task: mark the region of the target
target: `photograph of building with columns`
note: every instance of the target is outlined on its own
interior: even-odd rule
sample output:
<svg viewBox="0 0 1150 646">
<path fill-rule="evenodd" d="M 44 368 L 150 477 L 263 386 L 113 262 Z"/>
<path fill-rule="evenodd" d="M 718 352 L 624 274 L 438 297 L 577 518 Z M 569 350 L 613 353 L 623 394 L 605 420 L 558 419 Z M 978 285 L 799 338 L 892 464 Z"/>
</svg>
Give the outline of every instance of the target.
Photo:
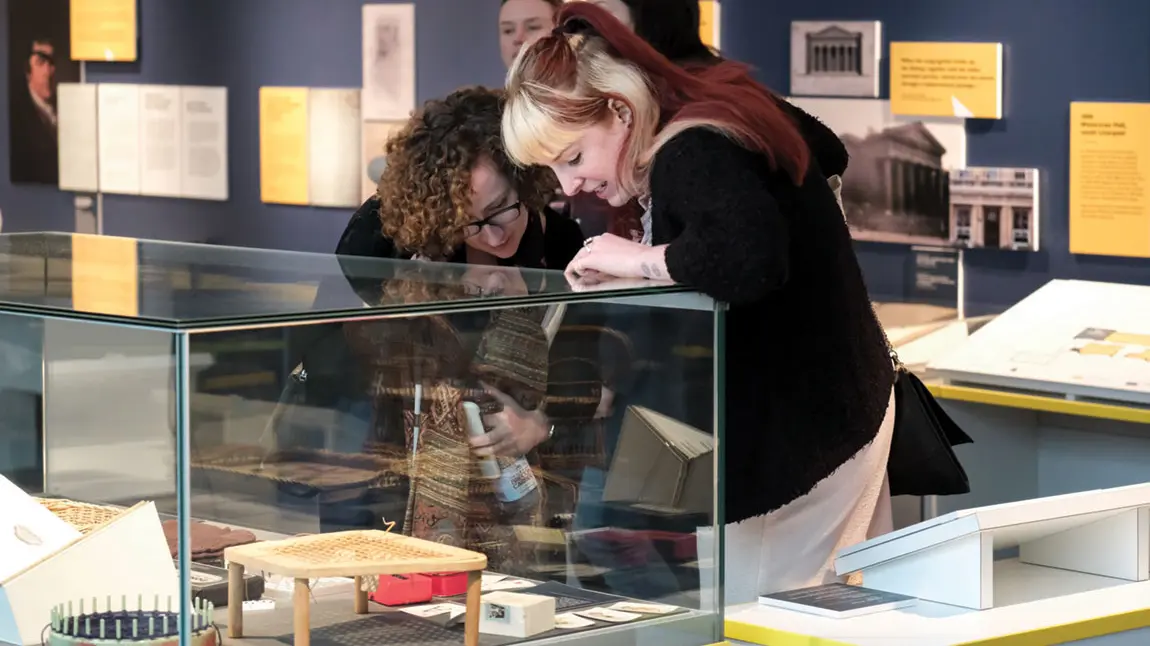
<svg viewBox="0 0 1150 646">
<path fill-rule="evenodd" d="M 951 172 L 950 178 L 950 198 L 949 221 L 950 241 L 954 246 L 996 248 L 1024 251 L 1037 251 L 1039 247 L 1039 229 L 1038 194 L 1039 174 L 1037 169 L 1015 168 L 967 168 Z"/>
<path fill-rule="evenodd" d="M 851 133 L 840 135 L 850 155 L 850 163 L 843 178 L 842 195 L 846 218 L 854 238 L 864 240 L 936 245 L 947 243 L 950 238 L 949 227 L 950 172 L 942 165 L 947 149 L 922 122 L 910 122 L 872 131 L 862 136 Z"/>
<path fill-rule="evenodd" d="M 879 70 L 881 58 L 881 23 L 877 21 L 794 21 L 791 32 L 791 94 L 799 96 L 879 97 Z"/>
</svg>

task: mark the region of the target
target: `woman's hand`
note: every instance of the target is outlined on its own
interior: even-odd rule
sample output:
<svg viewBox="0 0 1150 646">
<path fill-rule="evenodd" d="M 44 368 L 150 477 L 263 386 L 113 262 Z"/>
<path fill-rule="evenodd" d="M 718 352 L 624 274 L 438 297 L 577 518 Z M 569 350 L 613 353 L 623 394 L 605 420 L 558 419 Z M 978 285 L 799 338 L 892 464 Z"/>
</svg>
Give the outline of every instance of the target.
<svg viewBox="0 0 1150 646">
<path fill-rule="evenodd" d="M 651 247 L 611 234 L 605 234 L 586 239 L 583 247 L 570 262 L 565 272 L 569 282 L 573 283 L 586 276 L 605 275 L 617 278 L 639 278 L 661 280 L 669 279 L 664 258 L 664 247 Z"/>
<path fill-rule="evenodd" d="M 502 404 L 502 411 L 484 416 L 484 424 L 490 429 L 483 436 L 468 438 L 474 454 L 482 457 L 491 456 L 504 456 L 517 458 L 526 454 L 533 448 L 547 439 L 550 434 L 550 424 L 546 417 L 538 411 L 527 411 L 508 395 L 485 384 L 484 387 L 490 395 Z"/>
<path fill-rule="evenodd" d="M 655 281 L 639 278 L 618 278 L 593 272 L 571 281 L 570 286 L 574 292 L 592 292 L 619 291 L 663 285 L 674 285 L 673 281 Z"/>
</svg>

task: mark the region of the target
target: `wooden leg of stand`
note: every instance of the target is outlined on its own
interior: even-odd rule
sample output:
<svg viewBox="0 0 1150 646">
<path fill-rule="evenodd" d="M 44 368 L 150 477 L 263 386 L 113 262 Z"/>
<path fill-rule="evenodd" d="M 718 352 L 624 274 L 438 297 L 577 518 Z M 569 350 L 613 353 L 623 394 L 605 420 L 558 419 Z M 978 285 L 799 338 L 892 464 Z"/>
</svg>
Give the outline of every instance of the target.
<svg viewBox="0 0 1150 646">
<path fill-rule="evenodd" d="M 363 587 L 367 577 L 357 576 L 354 579 L 355 596 L 354 594 L 354 610 L 356 614 L 368 614 L 368 593 Z"/>
<path fill-rule="evenodd" d="M 228 638 L 241 638 L 243 634 L 243 603 L 245 594 L 244 575 L 245 567 L 241 564 L 231 562 L 228 566 Z"/>
<path fill-rule="evenodd" d="M 294 628 L 294 646 L 310 646 L 310 587 L 309 580 L 296 578 L 294 582 L 293 604 Z"/>
<path fill-rule="evenodd" d="M 478 646 L 479 640 L 480 606 L 482 571 L 473 571 L 468 573 L 468 582 L 467 586 L 464 642 L 465 646 Z"/>
</svg>

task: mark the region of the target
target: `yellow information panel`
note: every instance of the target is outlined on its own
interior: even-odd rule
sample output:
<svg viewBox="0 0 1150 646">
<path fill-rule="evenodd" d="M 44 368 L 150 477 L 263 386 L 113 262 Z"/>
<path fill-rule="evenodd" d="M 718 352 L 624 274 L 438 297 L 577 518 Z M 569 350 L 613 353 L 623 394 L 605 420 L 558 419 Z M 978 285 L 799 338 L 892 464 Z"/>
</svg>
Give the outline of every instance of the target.
<svg viewBox="0 0 1150 646">
<path fill-rule="evenodd" d="M 137 60 L 137 0 L 70 0 L 71 59 L 79 61 L 105 61 L 128 62 Z"/>
<path fill-rule="evenodd" d="M 305 205 L 309 203 L 308 124 L 308 88 L 296 87 L 262 87 L 259 94 L 260 114 L 259 132 L 260 138 L 260 174 L 261 200 L 266 203 Z"/>
<path fill-rule="evenodd" d="M 1150 103 L 1099 103 L 1073 102 L 1070 107 L 1070 151 L 1069 224 L 1070 252 L 1078 254 L 1136 257 L 1150 257 Z"/>
<path fill-rule="evenodd" d="M 717 49 L 720 47 L 719 37 L 720 31 L 720 5 L 718 0 L 699 0 L 700 16 L 700 36 L 703 43 L 708 46 Z"/>
<path fill-rule="evenodd" d="M 79 311 L 111 315 L 137 316 L 139 311 L 138 243 L 135 239 L 93 235 L 73 235 L 72 240 L 72 251 L 71 274 L 73 307 Z"/>
<path fill-rule="evenodd" d="M 897 42 L 891 42 L 890 47 L 890 102 L 892 112 L 897 115 L 914 116 L 940 116 L 991 119 L 1002 119 L 1002 45 L 997 43 Z"/>
</svg>

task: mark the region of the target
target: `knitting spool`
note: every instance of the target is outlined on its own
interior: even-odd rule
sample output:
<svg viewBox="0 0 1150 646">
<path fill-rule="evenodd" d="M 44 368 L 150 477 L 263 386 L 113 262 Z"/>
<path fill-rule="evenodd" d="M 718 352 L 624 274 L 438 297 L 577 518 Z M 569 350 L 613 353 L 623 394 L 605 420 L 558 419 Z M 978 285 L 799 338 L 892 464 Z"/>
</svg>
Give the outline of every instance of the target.
<svg viewBox="0 0 1150 646">
<path fill-rule="evenodd" d="M 178 612 L 172 612 L 173 602 L 171 597 L 166 598 L 166 610 L 161 610 L 161 596 L 155 595 L 146 605 L 143 595 L 138 595 L 134 609 L 129 605 L 126 597 L 122 596 L 115 605 L 109 596 L 101 605 L 95 597 L 85 612 L 85 599 L 76 604 L 71 601 L 54 606 L 51 611 L 50 629 L 45 645 L 50 646 L 87 646 L 95 644 L 127 643 L 150 646 L 178 646 L 181 621 Z M 189 610 L 191 614 L 191 634 L 188 642 L 193 646 L 219 646 L 217 630 L 213 622 L 214 604 L 197 599 Z"/>
</svg>

